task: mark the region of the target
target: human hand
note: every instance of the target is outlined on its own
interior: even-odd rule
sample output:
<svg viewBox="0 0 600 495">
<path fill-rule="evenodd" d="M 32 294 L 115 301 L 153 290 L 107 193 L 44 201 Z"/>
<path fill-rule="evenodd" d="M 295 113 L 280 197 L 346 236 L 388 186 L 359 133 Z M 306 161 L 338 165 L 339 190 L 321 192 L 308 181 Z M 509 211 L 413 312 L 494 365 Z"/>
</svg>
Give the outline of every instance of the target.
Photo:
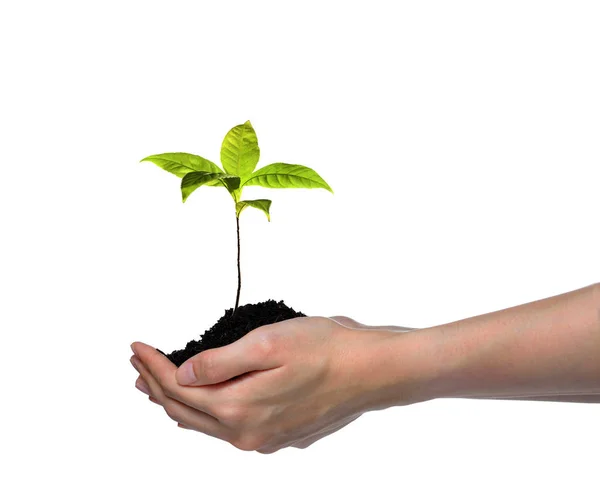
<svg viewBox="0 0 600 495">
<path fill-rule="evenodd" d="M 168 415 L 180 425 L 224 440 L 243 450 L 256 450 L 262 453 L 270 453 L 289 446 L 304 448 L 347 425 L 369 410 L 382 408 L 380 393 L 389 378 L 375 370 L 374 364 L 388 359 L 390 338 L 402 327 L 368 327 L 346 317 L 303 317 L 260 327 L 230 345 L 205 351 L 191 358 L 178 369 L 169 360 L 152 348 L 140 343 L 132 344 L 137 357 L 132 361 L 138 370 L 151 398 L 164 407 Z M 405 403 L 420 401 L 414 391 L 405 392 Z M 197 378 L 191 382 L 184 380 L 191 368 Z"/>
</svg>

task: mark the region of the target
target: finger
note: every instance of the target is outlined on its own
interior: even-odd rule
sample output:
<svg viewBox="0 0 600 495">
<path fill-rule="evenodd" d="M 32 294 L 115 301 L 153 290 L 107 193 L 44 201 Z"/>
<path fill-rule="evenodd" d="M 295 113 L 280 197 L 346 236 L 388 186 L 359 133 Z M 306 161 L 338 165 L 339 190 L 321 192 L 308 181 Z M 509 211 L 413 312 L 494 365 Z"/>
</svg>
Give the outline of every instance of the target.
<svg viewBox="0 0 600 495">
<path fill-rule="evenodd" d="M 144 379 L 140 376 L 136 381 L 135 385 L 137 389 L 146 394 L 146 395 L 150 395 L 150 390 L 147 384 Z"/>
<path fill-rule="evenodd" d="M 135 367 L 134 360 L 138 363 L 159 387 L 161 395 L 182 403 L 192 408 L 216 418 L 214 410 L 214 405 L 219 403 L 213 392 L 197 388 L 192 389 L 180 386 L 176 383 L 175 376 L 175 366 L 166 358 L 151 347 L 141 343 L 134 343 L 131 348 L 137 350 L 137 355 L 132 357 L 132 363 Z M 150 386 L 151 394 L 154 395 L 154 390 Z M 160 397 L 154 396 L 160 400 Z M 151 384 L 146 380 L 148 385 Z"/>
<path fill-rule="evenodd" d="M 227 441 L 229 435 L 227 429 L 215 418 L 201 411 L 196 410 L 165 395 L 160 385 L 154 378 L 152 374 L 147 370 L 142 362 L 134 356 L 131 359 L 132 363 L 146 382 L 151 392 L 151 398 L 155 397 L 154 402 L 158 403 L 164 408 L 166 413 L 172 420 L 192 426 L 196 430 L 211 436 Z"/>
<path fill-rule="evenodd" d="M 177 369 L 176 378 L 178 384 L 188 386 L 200 386 L 220 383 L 248 372 L 271 369 L 281 365 L 274 359 L 274 344 L 267 331 L 258 332 L 254 330 L 232 344 L 217 348 L 203 351 L 187 360 Z"/>
<path fill-rule="evenodd" d="M 214 405 L 218 402 L 215 397 L 216 391 L 212 391 L 198 388 L 193 389 L 179 385 L 176 380 L 175 375 L 177 368 L 169 359 L 155 349 L 140 342 L 136 342 L 131 346 L 137 357 L 159 385 L 166 396 L 176 400 L 212 416 L 216 416 L 214 409 Z"/>
<path fill-rule="evenodd" d="M 130 357 L 130 361 L 134 368 L 140 373 L 140 377 L 138 380 L 142 379 L 148 388 L 149 392 L 149 398 L 152 400 L 157 401 L 158 399 L 167 398 L 159 383 L 155 379 L 152 375 L 140 360 L 135 356 Z"/>
<path fill-rule="evenodd" d="M 170 360 L 150 346 L 147 345 L 140 342 L 134 342 L 131 346 L 136 358 L 143 363 L 145 368 L 149 370 L 153 375 L 155 379 L 163 389 L 167 389 L 175 383 L 173 376 L 176 370 L 176 367 Z"/>
<path fill-rule="evenodd" d="M 151 373 L 154 379 L 159 385 L 165 394 L 169 396 L 174 395 L 171 390 L 176 390 L 176 383 L 174 376 L 176 366 L 163 355 L 150 346 L 139 342 L 134 342 L 131 346 L 134 353 L 134 357 L 143 364 L 145 369 Z M 135 368 L 134 360 L 132 359 L 132 364 Z M 178 397 L 171 397 L 176 399 Z"/>
</svg>

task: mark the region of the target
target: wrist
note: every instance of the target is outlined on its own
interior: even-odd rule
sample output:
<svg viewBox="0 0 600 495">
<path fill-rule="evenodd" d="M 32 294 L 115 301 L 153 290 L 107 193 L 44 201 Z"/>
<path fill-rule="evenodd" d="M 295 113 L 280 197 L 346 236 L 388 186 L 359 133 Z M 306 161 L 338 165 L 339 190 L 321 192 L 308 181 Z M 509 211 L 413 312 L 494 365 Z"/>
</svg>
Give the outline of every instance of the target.
<svg viewBox="0 0 600 495">
<path fill-rule="evenodd" d="M 357 408 L 363 412 L 416 403 L 436 398 L 435 394 L 438 369 L 433 364 L 429 335 L 422 330 L 404 331 L 400 332 L 393 330 L 368 330 L 348 329 L 344 340 L 351 343 L 352 352 L 344 352 L 345 359 L 353 362 L 343 364 L 344 368 L 353 370 L 350 379 L 357 384 Z"/>
</svg>

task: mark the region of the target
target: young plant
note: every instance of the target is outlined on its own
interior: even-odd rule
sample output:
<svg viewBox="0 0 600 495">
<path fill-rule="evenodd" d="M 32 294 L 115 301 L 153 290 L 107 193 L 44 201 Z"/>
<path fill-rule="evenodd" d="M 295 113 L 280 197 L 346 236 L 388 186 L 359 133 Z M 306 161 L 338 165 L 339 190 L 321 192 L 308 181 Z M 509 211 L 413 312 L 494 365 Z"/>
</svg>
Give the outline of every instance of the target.
<svg viewBox="0 0 600 495">
<path fill-rule="evenodd" d="M 182 179 L 181 184 L 182 199 L 184 203 L 191 193 L 203 185 L 224 187 L 234 200 L 237 230 L 237 260 L 238 286 L 233 316 L 235 316 L 239 303 L 241 287 L 239 216 L 248 207 L 256 208 L 264 212 L 270 222 L 270 213 L 271 199 L 241 200 L 241 194 L 244 186 L 260 186 L 270 188 L 323 188 L 333 193 L 331 187 L 313 170 L 305 166 L 282 163 L 274 163 L 255 170 L 260 154 L 257 137 L 249 120 L 244 123 L 234 127 L 226 134 L 222 144 L 220 158 L 223 169 L 203 157 L 187 153 L 166 153 L 149 156 L 141 160 L 151 162 Z"/>
</svg>

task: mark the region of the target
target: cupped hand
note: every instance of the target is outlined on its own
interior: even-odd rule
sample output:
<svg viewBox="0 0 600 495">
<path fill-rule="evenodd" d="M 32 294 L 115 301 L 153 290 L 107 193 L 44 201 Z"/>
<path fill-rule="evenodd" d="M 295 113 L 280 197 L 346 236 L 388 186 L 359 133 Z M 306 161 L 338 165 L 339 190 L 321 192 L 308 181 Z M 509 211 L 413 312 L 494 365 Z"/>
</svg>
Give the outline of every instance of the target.
<svg viewBox="0 0 600 495">
<path fill-rule="evenodd" d="M 150 399 L 164 407 L 168 416 L 184 428 L 195 430 L 226 441 L 243 450 L 271 453 L 286 447 L 304 448 L 347 425 L 368 410 L 377 409 L 377 384 L 369 372 L 394 332 L 412 330 L 404 327 L 369 327 L 346 317 L 301 317 L 258 328 L 232 344 L 219 348 L 206 350 L 188 360 L 179 368 L 150 346 L 137 342 L 132 345 L 135 354 L 131 362 L 141 374 L 136 385 L 150 395 Z"/>
</svg>

